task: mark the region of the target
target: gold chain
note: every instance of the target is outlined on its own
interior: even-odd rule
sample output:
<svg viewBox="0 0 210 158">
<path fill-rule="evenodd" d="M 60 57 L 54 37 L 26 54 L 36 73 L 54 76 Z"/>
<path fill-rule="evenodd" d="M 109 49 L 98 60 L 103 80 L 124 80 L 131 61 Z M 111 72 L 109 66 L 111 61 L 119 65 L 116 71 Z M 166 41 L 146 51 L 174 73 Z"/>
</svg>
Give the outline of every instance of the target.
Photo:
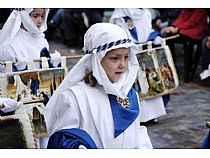
<svg viewBox="0 0 210 158">
<path fill-rule="evenodd" d="M 123 108 L 129 108 L 130 106 L 130 102 L 128 97 L 124 98 L 126 99 L 119 98 L 121 97 L 116 97 L 117 103 L 118 101 L 119 105 L 120 103 Z"/>
</svg>

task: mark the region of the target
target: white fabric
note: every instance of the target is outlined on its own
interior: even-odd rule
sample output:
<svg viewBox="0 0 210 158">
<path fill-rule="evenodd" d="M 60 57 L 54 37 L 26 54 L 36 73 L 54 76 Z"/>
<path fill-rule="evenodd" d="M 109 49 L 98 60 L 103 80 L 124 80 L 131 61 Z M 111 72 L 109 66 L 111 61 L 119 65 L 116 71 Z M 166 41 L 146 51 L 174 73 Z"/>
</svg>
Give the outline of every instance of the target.
<svg viewBox="0 0 210 158">
<path fill-rule="evenodd" d="M 208 69 L 204 70 L 200 73 L 200 76 L 201 80 L 208 78 L 210 75 L 210 66 L 209 64 Z"/>
<path fill-rule="evenodd" d="M 140 106 L 141 104 L 141 109 L 140 122 L 146 122 L 155 118 L 157 118 L 161 116 L 166 114 L 166 112 L 163 101 L 162 97 L 156 97 L 158 98 L 154 98 L 149 100 L 142 100 Z"/>
<path fill-rule="evenodd" d="M 159 36 L 157 36 L 154 40 L 154 44 L 157 45 L 158 45 L 162 44 L 162 40 L 164 40 Z"/>
<path fill-rule="evenodd" d="M 0 107 L 0 111 L 4 112 L 5 113 L 10 112 L 15 110 L 17 105 L 17 101 L 15 99 L 5 98 L 0 98 L 0 105 L 3 105 L 5 107 L 1 108 Z"/>
<path fill-rule="evenodd" d="M 51 62 L 54 67 L 57 67 L 61 62 L 61 54 L 59 52 L 55 51 L 55 52 L 50 54 L 51 58 Z"/>
<path fill-rule="evenodd" d="M 29 15 L 33 9 L 29 8 L 31 9 L 27 9 L 20 11 L 14 10 L 11 14 L 0 32 L 0 61 L 19 61 L 16 65 L 17 69 L 20 70 L 25 69 L 26 64 L 27 66 L 26 60 L 29 59 L 35 59 L 40 58 L 40 53 L 41 49 L 45 47 L 49 50 L 49 46 L 47 41 L 44 37 L 44 33 L 43 33 L 47 28 L 47 17 L 49 10 L 50 9 L 45 9 L 45 16 L 43 24 L 40 28 L 37 27 L 32 20 Z M 22 23 L 27 30 L 28 31 L 22 30 L 24 29 L 20 28 L 21 24 Z M 39 63 L 35 63 L 35 68 L 39 68 Z"/>
<path fill-rule="evenodd" d="M 152 28 L 152 22 L 151 24 L 152 19 L 151 14 L 149 10 L 145 8 L 144 9 L 132 8 L 116 8 L 113 13 L 110 19 L 110 23 L 116 24 L 123 28 L 125 30 L 126 30 L 131 39 L 136 43 L 141 43 L 146 42 L 150 34 L 150 33 L 154 31 Z M 132 19 L 133 26 L 135 26 L 137 31 L 138 41 L 137 41 L 134 39 L 133 39 L 128 30 L 128 27 L 123 18 L 124 17 L 125 17 L 127 16 Z"/>
<path fill-rule="evenodd" d="M 65 128 L 79 128 L 84 129 L 88 132 L 95 142 L 98 148 L 151 148 L 151 143 L 145 129 L 139 133 L 139 129 L 144 127 L 139 127 L 140 119 L 136 120 L 124 133 L 115 139 L 114 138 L 114 126 L 112 114 L 107 94 L 112 94 L 125 99 L 135 80 L 139 66 L 136 56 L 137 48 L 135 44 L 129 43 L 124 44 L 120 44 L 100 52 L 92 51 L 94 53 L 83 56 L 75 66 L 71 70 L 49 101 L 44 112 L 48 132 L 49 136 L 57 130 Z M 119 26 L 107 23 L 97 23 L 99 24 L 92 25 L 86 33 L 84 37 L 84 50 L 91 50 L 101 45 L 122 39 L 127 39 L 128 37 L 126 33 Z M 112 49 L 122 48 L 125 47 L 130 47 L 130 55 L 128 67 L 128 71 L 124 75 L 117 83 L 113 84 L 110 82 L 100 63 L 105 54 Z M 92 71 L 99 84 L 97 87 L 91 88 L 87 88 L 88 86 L 82 83 L 82 90 L 80 87 L 77 93 L 77 88 L 71 87 L 83 80 L 86 72 L 90 72 Z M 141 136 L 150 143 L 145 144 L 141 141 L 136 141 L 136 138 L 140 139 Z M 87 89 L 92 91 L 83 91 Z M 129 138 L 132 140 L 125 141 Z M 73 91 L 71 93 L 69 88 Z M 142 144 L 137 144 L 141 142 Z"/>
</svg>

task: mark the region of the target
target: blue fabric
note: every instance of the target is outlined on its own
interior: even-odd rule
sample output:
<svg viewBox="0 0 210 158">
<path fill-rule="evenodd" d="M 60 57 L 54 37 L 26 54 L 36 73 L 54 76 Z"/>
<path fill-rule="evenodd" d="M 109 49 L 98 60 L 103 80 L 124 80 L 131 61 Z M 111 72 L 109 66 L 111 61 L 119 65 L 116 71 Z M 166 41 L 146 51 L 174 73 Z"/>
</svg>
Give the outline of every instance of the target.
<svg viewBox="0 0 210 158">
<path fill-rule="evenodd" d="M 136 94 L 136 92 L 133 88 L 129 91 L 128 96 L 130 103 L 130 107 L 126 108 L 124 108 L 117 102 L 116 97 L 116 96 L 110 94 L 108 95 L 110 103 L 113 116 L 114 122 L 115 134 L 115 138 L 118 136 L 130 126 L 134 121 L 137 117 L 139 113 L 140 109 L 139 108 L 138 100 Z"/>
<path fill-rule="evenodd" d="M 32 79 L 31 86 L 30 85 L 31 92 L 33 95 L 37 95 L 37 90 L 39 89 L 40 81 L 37 79 Z"/>
<path fill-rule="evenodd" d="M 138 41 L 138 39 L 137 30 L 135 26 L 133 25 L 134 26 L 130 29 L 128 29 L 132 37 L 137 41 Z M 130 19 L 131 18 L 127 16 L 122 18 L 124 19 L 127 24 L 128 21 L 129 20 L 133 21 Z"/>
<path fill-rule="evenodd" d="M 25 69 L 20 70 L 19 71 L 15 65 L 12 65 L 12 71 L 15 72 L 27 70 L 27 65 Z"/>
<path fill-rule="evenodd" d="M 50 136 L 47 147 L 49 149 L 78 149 L 80 145 L 84 145 L 87 149 L 95 149 L 97 148 L 95 143 L 92 139 L 87 132 L 81 129 L 76 128 L 73 128 L 69 129 L 63 129 L 56 132 L 52 135 Z"/>
<path fill-rule="evenodd" d="M 40 57 L 44 57 L 52 59 L 51 58 L 50 53 L 45 46 L 41 51 L 40 53 Z M 54 68 L 54 67 L 51 62 L 51 61 L 48 60 L 49 69 L 50 68 Z"/>
<path fill-rule="evenodd" d="M 152 41 L 158 36 L 160 36 L 160 33 L 157 31 L 153 31 L 155 32 L 151 32 L 147 40 L 148 41 Z"/>
<path fill-rule="evenodd" d="M 209 130 L 205 137 L 204 141 L 202 143 L 201 148 L 204 149 L 210 149 L 210 130 Z"/>
<path fill-rule="evenodd" d="M 165 109 L 166 108 L 170 99 L 170 94 L 169 94 L 162 96 L 162 97 L 164 104 Z"/>
</svg>

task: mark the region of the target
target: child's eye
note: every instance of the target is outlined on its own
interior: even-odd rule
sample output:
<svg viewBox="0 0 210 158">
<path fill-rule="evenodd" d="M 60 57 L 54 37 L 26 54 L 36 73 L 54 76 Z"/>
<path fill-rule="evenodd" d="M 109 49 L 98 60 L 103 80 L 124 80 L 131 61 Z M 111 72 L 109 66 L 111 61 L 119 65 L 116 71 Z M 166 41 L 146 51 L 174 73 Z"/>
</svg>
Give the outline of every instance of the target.
<svg viewBox="0 0 210 158">
<path fill-rule="evenodd" d="M 111 59 L 112 61 L 116 61 L 120 58 L 116 57 L 112 57 Z"/>
<path fill-rule="evenodd" d="M 35 18 L 39 17 L 36 15 L 31 16 L 34 18 Z"/>
<path fill-rule="evenodd" d="M 128 60 L 129 58 L 129 56 L 125 56 L 125 60 Z"/>
</svg>

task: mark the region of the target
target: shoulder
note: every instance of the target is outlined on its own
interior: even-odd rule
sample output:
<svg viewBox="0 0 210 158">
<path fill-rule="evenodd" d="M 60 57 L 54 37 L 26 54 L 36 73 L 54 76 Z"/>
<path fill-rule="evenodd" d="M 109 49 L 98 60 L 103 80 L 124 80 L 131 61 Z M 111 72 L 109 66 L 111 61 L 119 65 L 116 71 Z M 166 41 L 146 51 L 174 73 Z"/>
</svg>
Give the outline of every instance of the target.
<svg viewBox="0 0 210 158">
<path fill-rule="evenodd" d="M 78 99 L 83 98 L 95 98 L 97 95 L 97 97 L 100 96 L 105 95 L 105 92 L 102 86 L 98 85 L 97 85 L 93 87 L 92 87 L 88 84 L 87 84 L 83 81 L 82 81 L 78 83 L 70 88 L 70 89 Z"/>
</svg>

